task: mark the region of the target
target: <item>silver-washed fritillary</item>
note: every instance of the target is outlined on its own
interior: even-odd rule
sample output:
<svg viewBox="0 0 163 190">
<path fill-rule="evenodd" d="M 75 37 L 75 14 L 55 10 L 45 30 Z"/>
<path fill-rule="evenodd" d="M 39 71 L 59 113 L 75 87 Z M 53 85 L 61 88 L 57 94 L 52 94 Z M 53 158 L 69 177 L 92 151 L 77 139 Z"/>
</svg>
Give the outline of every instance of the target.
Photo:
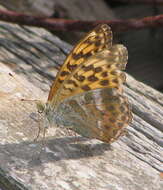
<svg viewBox="0 0 163 190">
<path fill-rule="evenodd" d="M 38 109 L 43 112 L 47 126 L 55 125 L 59 126 L 61 125 L 70 129 L 86 137 L 95 138 L 108 143 L 112 142 L 122 135 L 126 126 L 131 122 L 132 116 L 130 106 L 127 99 L 123 94 L 122 86 L 126 79 L 125 73 L 120 70 L 124 70 L 127 63 L 128 56 L 127 49 L 121 44 L 112 45 L 112 33 L 110 27 L 104 24 L 98 26 L 92 31 L 87 34 L 74 48 L 68 56 L 57 75 L 55 80 L 52 85 L 49 94 L 47 102 L 45 105 L 38 103 Z"/>
</svg>

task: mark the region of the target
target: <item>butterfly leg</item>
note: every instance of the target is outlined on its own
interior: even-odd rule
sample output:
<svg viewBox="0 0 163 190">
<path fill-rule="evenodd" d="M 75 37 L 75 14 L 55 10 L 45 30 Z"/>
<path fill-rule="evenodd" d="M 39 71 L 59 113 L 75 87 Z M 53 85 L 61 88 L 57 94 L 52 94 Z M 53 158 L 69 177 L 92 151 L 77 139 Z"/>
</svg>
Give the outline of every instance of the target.
<svg viewBox="0 0 163 190">
<path fill-rule="evenodd" d="M 128 133 L 127 129 L 122 129 L 118 135 L 114 138 L 111 140 L 111 143 L 115 141 L 120 137 L 127 135 Z"/>
<path fill-rule="evenodd" d="M 37 135 L 34 139 L 34 142 L 36 142 L 40 135 L 41 129 L 41 122 L 40 115 L 38 115 L 38 131 Z"/>
<path fill-rule="evenodd" d="M 46 136 L 46 132 L 47 128 L 44 128 L 42 141 L 42 145 L 41 150 L 44 150 L 46 145 L 46 138 L 45 140 Z"/>
<path fill-rule="evenodd" d="M 73 136 L 77 137 L 77 134 L 69 128 L 67 128 L 67 133 L 69 136 Z"/>
</svg>

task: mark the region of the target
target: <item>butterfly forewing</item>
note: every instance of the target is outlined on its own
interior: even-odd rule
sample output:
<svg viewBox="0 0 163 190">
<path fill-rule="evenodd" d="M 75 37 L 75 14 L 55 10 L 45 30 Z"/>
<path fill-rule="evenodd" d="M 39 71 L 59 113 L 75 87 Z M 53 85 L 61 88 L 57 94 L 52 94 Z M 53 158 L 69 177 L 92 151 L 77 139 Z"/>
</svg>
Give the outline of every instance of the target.
<svg viewBox="0 0 163 190">
<path fill-rule="evenodd" d="M 68 97 L 80 93 L 98 88 L 115 88 L 119 90 L 122 94 L 122 83 L 125 82 L 126 77 L 124 73 L 120 71 L 120 69 L 124 69 L 127 62 L 127 49 L 122 45 L 116 45 L 97 53 L 89 58 L 84 62 L 78 66 L 78 68 L 71 73 L 61 85 L 61 88 L 57 91 L 58 97 L 57 95 L 57 99 L 59 102 Z"/>
<path fill-rule="evenodd" d="M 110 27 L 104 24 L 98 26 L 92 31 L 85 36 L 74 48 L 68 56 L 65 61 L 63 65 L 58 73 L 54 82 L 51 87 L 51 89 L 48 97 L 48 101 L 51 101 L 54 97 L 58 89 L 64 80 L 66 80 L 66 77 L 71 73 L 81 64 L 88 58 L 98 52 L 106 48 L 106 49 L 112 46 L 112 33 Z"/>
</svg>

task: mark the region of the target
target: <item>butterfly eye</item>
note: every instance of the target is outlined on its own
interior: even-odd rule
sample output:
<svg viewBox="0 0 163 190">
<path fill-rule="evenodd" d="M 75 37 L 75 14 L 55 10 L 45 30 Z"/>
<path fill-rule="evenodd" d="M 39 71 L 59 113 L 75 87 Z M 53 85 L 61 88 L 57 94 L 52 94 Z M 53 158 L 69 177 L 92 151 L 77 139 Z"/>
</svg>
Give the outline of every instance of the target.
<svg viewBox="0 0 163 190">
<path fill-rule="evenodd" d="M 40 114 L 43 113 L 43 110 L 38 110 L 39 115 Z"/>
</svg>

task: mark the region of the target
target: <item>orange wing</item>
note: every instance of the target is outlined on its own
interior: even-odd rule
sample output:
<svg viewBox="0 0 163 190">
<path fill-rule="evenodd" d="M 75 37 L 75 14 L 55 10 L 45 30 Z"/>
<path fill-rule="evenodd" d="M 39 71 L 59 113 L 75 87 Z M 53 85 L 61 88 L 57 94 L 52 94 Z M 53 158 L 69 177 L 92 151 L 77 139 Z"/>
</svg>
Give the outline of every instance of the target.
<svg viewBox="0 0 163 190">
<path fill-rule="evenodd" d="M 56 78 L 51 87 L 48 98 L 48 101 L 51 101 L 65 79 L 80 65 L 84 62 L 86 61 L 86 59 L 90 57 L 96 53 L 102 51 L 103 49 L 107 49 L 112 46 L 112 34 L 111 30 L 109 26 L 105 24 L 104 24 L 97 26 L 97 27 L 86 35 L 74 48 L 68 56 L 65 61 L 63 65 L 57 75 Z"/>
<path fill-rule="evenodd" d="M 99 88 L 114 88 L 118 90 L 121 95 L 123 91 L 122 86 L 122 84 L 125 82 L 126 78 L 125 74 L 120 70 L 124 70 L 127 63 L 128 55 L 127 50 L 123 45 L 117 44 L 109 48 L 97 53 L 89 58 L 84 62 L 78 66 L 78 68 L 71 73 L 61 85 L 60 89 L 57 92 L 55 96 L 54 101 L 59 102 L 60 102 L 64 99 L 77 94 L 81 93 L 85 91 L 88 91 Z M 52 103 L 53 105 L 53 100 L 52 99 Z"/>
</svg>

